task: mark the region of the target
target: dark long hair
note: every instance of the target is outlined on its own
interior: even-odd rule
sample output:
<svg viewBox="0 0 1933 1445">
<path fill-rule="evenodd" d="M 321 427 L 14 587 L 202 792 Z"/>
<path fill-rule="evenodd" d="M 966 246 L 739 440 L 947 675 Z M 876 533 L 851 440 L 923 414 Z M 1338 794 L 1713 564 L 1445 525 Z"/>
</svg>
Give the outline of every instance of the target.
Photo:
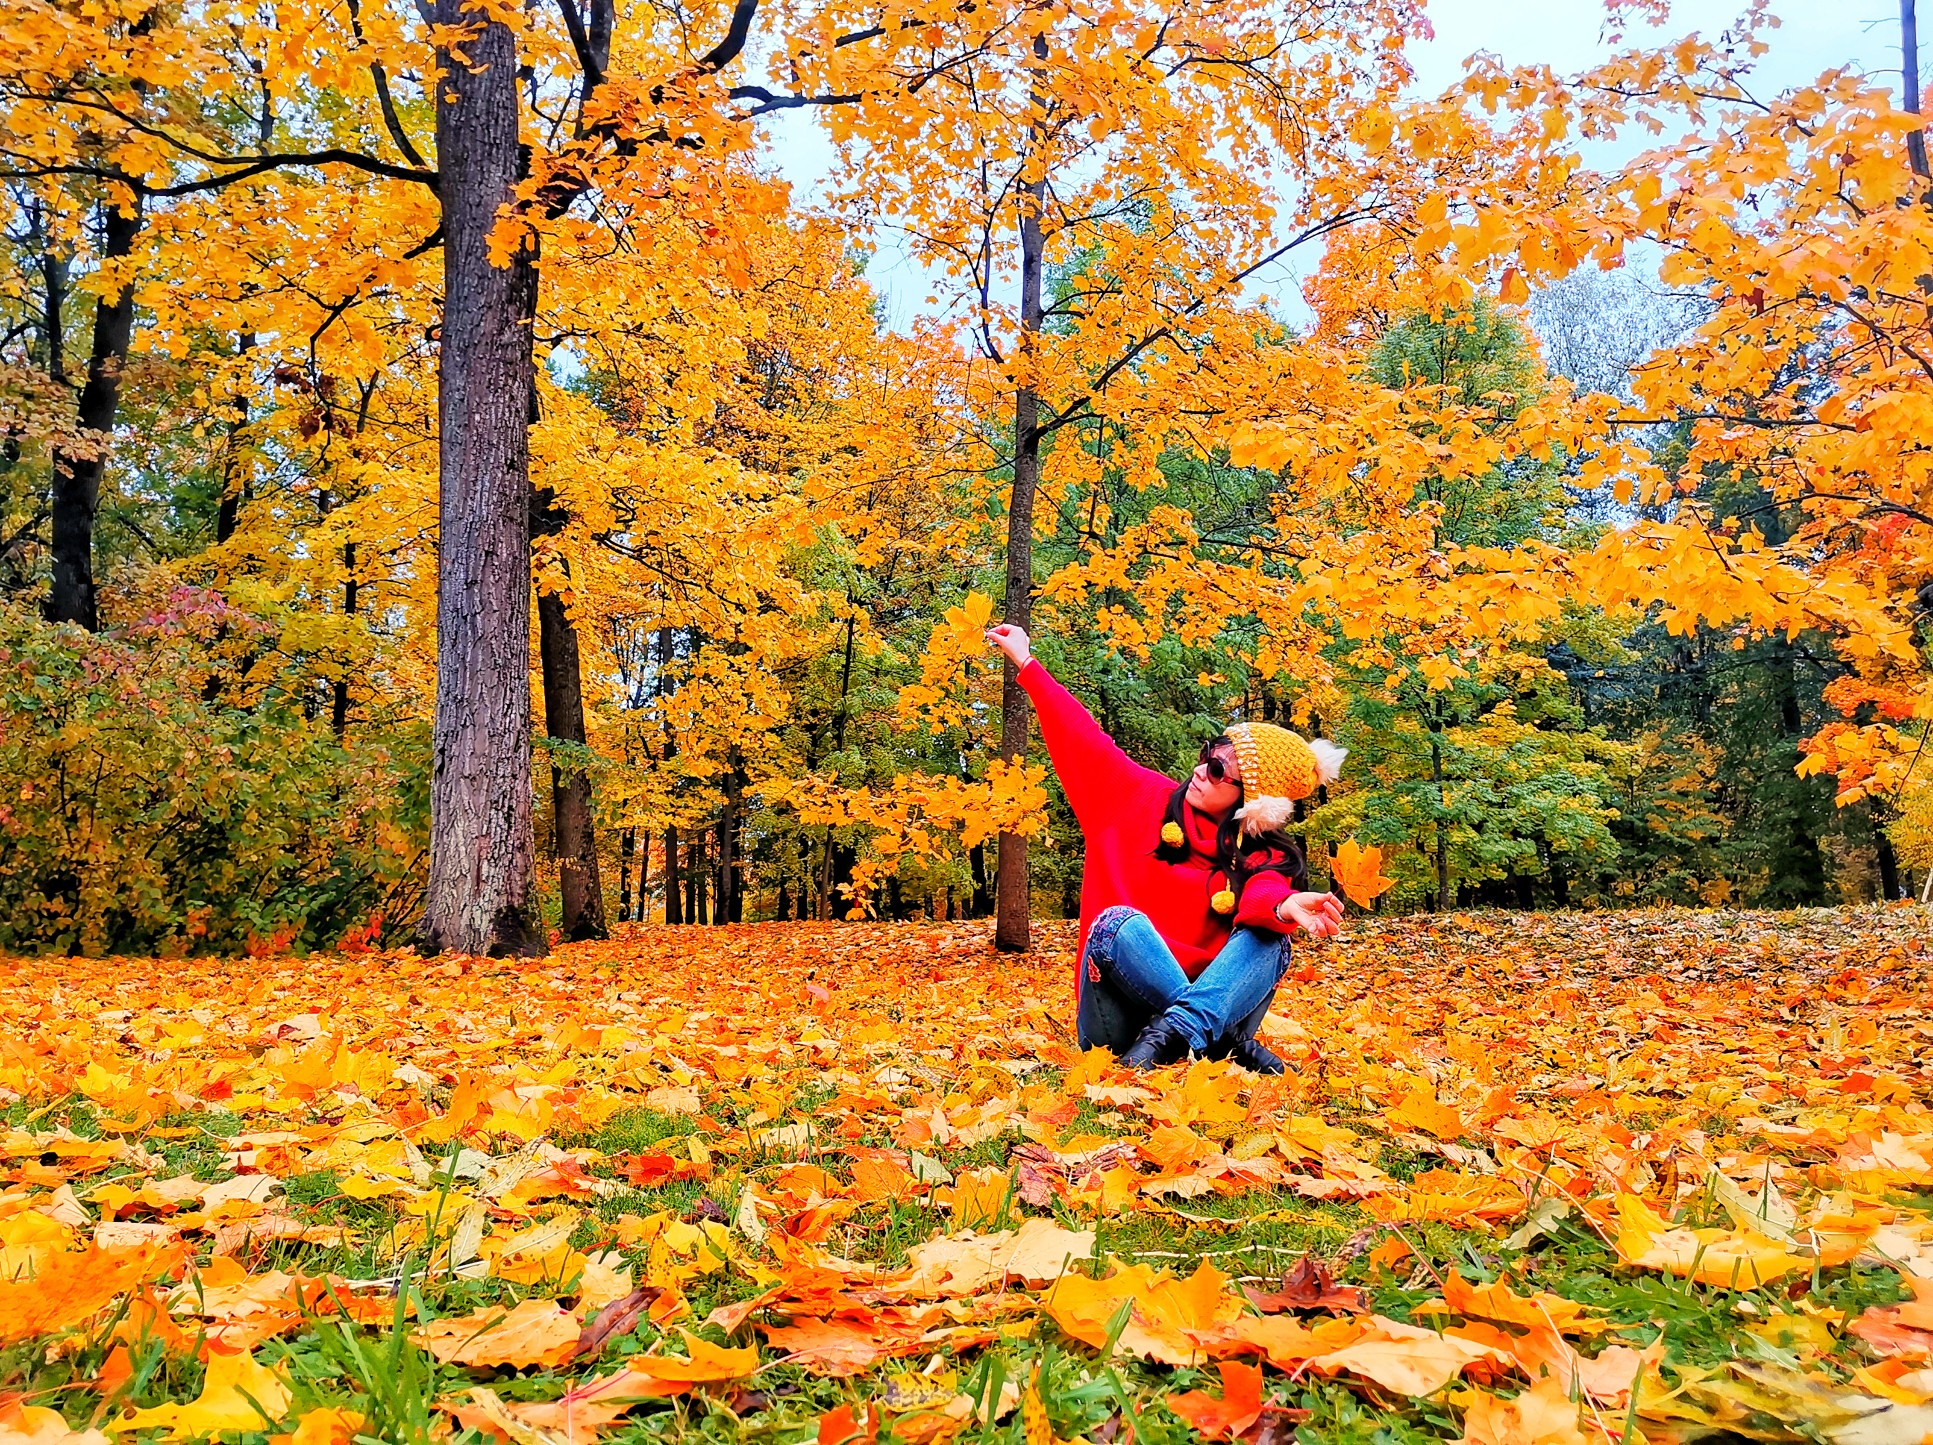
<svg viewBox="0 0 1933 1445">
<path fill-rule="evenodd" d="M 1236 808 L 1218 823 L 1212 864 L 1227 875 L 1229 889 L 1236 895 L 1237 905 L 1247 882 L 1261 873 L 1284 874 L 1296 891 L 1304 891 L 1307 881 L 1306 857 L 1298 840 L 1279 830 L 1267 830 L 1259 834 L 1243 836 Z M 1167 863 L 1180 864 L 1192 856 L 1183 814 L 1189 783 L 1186 779 L 1169 794 L 1162 825 L 1171 822 L 1183 831 L 1183 842 L 1170 845 L 1158 836 L 1154 856 Z M 1224 734 L 1204 744 L 1199 757 L 1203 762 L 1220 747 L 1234 748 L 1232 740 Z M 1270 860 L 1270 853 L 1282 855 Z"/>
</svg>

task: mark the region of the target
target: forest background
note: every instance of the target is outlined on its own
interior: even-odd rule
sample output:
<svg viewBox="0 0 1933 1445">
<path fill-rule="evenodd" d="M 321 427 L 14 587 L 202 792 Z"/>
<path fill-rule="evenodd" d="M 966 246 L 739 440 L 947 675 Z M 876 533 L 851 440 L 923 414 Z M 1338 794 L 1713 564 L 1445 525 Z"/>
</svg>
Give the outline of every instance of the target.
<svg viewBox="0 0 1933 1445">
<path fill-rule="evenodd" d="M 431 945 L 522 953 L 622 921 L 999 915 L 1004 946 L 1077 904 L 1081 838 L 980 631 L 995 616 L 1032 625 L 1039 653 L 1138 760 L 1177 771 L 1231 718 L 1276 719 L 1350 746 L 1348 774 L 1301 817 L 1318 879 L 1344 839 L 1381 848 L 1392 908 L 1808 904 L 1904 896 L 1933 861 L 1933 481 L 1933 211 L 1910 0 L 1897 16 L 1904 74 L 1841 68 L 1788 88 L 1754 78 L 1775 18 L 1756 7 L 1718 35 L 1678 37 L 1656 6 L 1607 9 L 1608 58 L 1576 76 L 1479 57 L 1441 95 L 1418 95 L 1405 54 L 1428 30 L 1419 6 L 1027 0 L 947 8 L 862 4 L 236 5 L 0 3 L 6 250 L 0 286 L 0 949 L 164 953 L 366 946 L 415 934 Z M 821 127 L 836 159 L 817 195 L 794 195 L 768 150 L 774 118 Z M 934 289 L 935 306 L 888 327 L 866 263 L 884 235 Z"/>
</svg>

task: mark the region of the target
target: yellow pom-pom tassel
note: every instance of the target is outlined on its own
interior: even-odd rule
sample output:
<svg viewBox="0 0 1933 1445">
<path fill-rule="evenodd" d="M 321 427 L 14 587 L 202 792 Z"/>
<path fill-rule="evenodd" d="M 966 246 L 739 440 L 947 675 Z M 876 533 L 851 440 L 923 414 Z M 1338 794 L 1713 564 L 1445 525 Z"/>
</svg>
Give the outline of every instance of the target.
<svg viewBox="0 0 1933 1445">
<path fill-rule="evenodd" d="M 1211 899 L 1211 906 L 1217 913 L 1224 914 L 1232 913 L 1236 905 L 1236 896 L 1232 890 L 1224 888 L 1214 894 Z"/>
<path fill-rule="evenodd" d="M 1167 821 L 1160 830 L 1160 836 L 1163 843 L 1171 847 L 1180 846 L 1186 840 L 1181 826 L 1173 821 Z"/>
</svg>

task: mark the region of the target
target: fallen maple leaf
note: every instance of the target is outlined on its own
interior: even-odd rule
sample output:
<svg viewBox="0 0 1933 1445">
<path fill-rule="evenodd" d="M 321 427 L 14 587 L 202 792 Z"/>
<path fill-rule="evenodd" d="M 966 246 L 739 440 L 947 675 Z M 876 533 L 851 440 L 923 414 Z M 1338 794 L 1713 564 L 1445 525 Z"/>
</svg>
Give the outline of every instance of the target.
<svg viewBox="0 0 1933 1445">
<path fill-rule="evenodd" d="M 1596 1334 L 1611 1327 L 1606 1322 L 1589 1317 L 1585 1305 L 1542 1291 L 1527 1297 L 1516 1295 L 1502 1279 L 1480 1286 L 1470 1284 L 1453 1268 L 1444 1281 L 1444 1299 L 1439 1303 L 1451 1313 L 1530 1328 L 1545 1328 L 1559 1333 Z"/>
<path fill-rule="evenodd" d="M 867 1413 L 862 1424 L 851 1405 L 841 1405 L 821 1416 L 818 1424 L 816 1437 L 817 1445 L 851 1445 L 855 1442 L 870 1442 L 877 1438 L 879 1420 L 877 1413 Z"/>
<path fill-rule="evenodd" d="M 598 1354 L 609 1340 L 630 1332 L 662 1291 L 659 1287 L 646 1285 L 638 1288 L 622 1298 L 606 1305 L 584 1325 L 572 1351 L 572 1358 L 593 1357 Z"/>
<path fill-rule="evenodd" d="M 1367 1309 L 1367 1297 L 1359 1287 L 1336 1285 L 1328 1265 L 1305 1254 L 1285 1276 L 1281 1290 L 1265 1293 L 1244 1287 L 1244 1293 L 1257 1310 L 1265 1314 L 1274 1314 L 1290 1309 L 1361 1311 Z"/>
<path fill-rule="evenodd" d="M 191 1403 L 166 1403 L 135 1412 L 111 1423 L 108 1428 L 116 1432 L 165 1428 L 170 1441 L 209 1436 L 226 1431 L 257 1431 L 280 1420 L 291 1400 L 290 1390 L 278 1374 L 249 1355 L 215 1353 L 209 1358 L 200 1395 Z"/>
<path fill-rule="evenodd" d="M 11 1401 L 0 1405 L 0 1445 L 108 1445 L 108 1437 L 99 1430 L 74 1431 L 57 1411 L 42 1406 L 29 1406 Z"/>
<path fill-rule="evenodd" d="M 570 1359 L 584 1333 L 577 1319 L 555 1301 L 531 1298 L 506 1311 L 500 1306 L 486 1308 L 465 1316 L 441 1319 L 415 1329 L 411 1338 L 442 1363 L 470 1366 L 557 1366 Z"/>
<path fill-rule="evenodd" d="M 1225 1360 L 1219 1366 L 1224 1391 L 1219 1399 L 1199 1390 L 1172 1395 L 1165 1400 L 1168 1408 L 1198 1431 L 1205 1439 L 1214 1440 L 1243 1433 L 1261 1417 L 1261 1371 L 1258 1367 Z"/>
<path fill-rule="evenodd" d="M 367 1422 L 365 1416 L 358 1412 L 338 1407 L 319 1407 L 309 1411 L 301 1417 L 294 1432 L 273 1435 L 270 1445 L 350 1445 L 363 1430 Z"/>
<path fill-rule="evenodd" d="M 1508 1360 L 1492 1347 L 1463 1338 L 1453 1337 L 1373 1315 L 1366 1325 L 1367 1333 L 1354 1343 L 1308 1360 L 1307 1367 L 1331 1375 L 1346 1371 L 1361 1376 L 1395 1393 L 1418 1397 L 1434 1394 L 1470 1364 L 1482 1359 Z"/>
<path fill-rule="evenodd" d="M 649 1393 L 656 1395 L 674 1395 L 683 1393 L 695 1384 L 723 1383 L 745 1378 L 755 1373 L 760 1365 L 756 1347 L 732 1349 L 715 1345 L 685 1330 L 681 1330 L 688 1352 L 686 1358 L 665 1354 L 634 1355 L 627 1363 L 629 1371 L 649 1382 Z"/>
<path fill-rule="evenodd" d="M 1652 1269 L 1731 1289 L 1753 1289 L 1810 1266 L 1810 1260 L 1790 1252 L 1782 1245 L 1755 1232 L 1684 1228 L 1671 1225 L 1635 1195 L 1622 1194 L 1617 1197 L 1618 1228 L 1615 1240 L 1618 1255 L 1628 1265 Z"/>
<path fill-rule="evenodd" d="M 1068 1336 L 1098 1348 L 1106 1343 L 1122 1304 L 1132 1304 L 1130 1317 L 1118 1340 L 1120 1348 L 1148 1359 L 1176 1365 L 1197 1364 L 1204 1352 L 1199 1340 L 1243 1316 L 1242 1303 L 1225 1289 L 1228 1278 L 1205 1261 L 1186 1280 L 1139 1265 L 1119 1267 L 1100 1281 L 1074 1275 L 1063 1276 L 1041 1300 L 1040 1306 Z"/>
<path fill-rule="evenodd" d="M 28 1277 L 0 1280 L 0 1343 L 12 1343 L 54 1333 L 90 1319 L 118 1297 L 174 1267 L 181 1260 L 181 1247 L 173 1242 L 143 1245 L 130 1250 L 108 1250 L 93 1246 L 80 1250 L 65 1249 L 45 1255 Z"/>
<path fill-rule="evenodd" d="M 1607 1437 L 1601 1428 L 1587 1433 L 1579 1427 L 1583 1406 L 1571 1398 L 1562 1381 L 1547 1375 L 1509 1401 L 1481 1391 L 1465 1406 L 1464 1434 L 1456 1445 L 1588 1445 L 1588 1441 L 1604 1445 Z"/>
<path fill-rule="evenodd" d="M 1093 1257 L 1096 1236 L 1093 1231 L 1065 1231 L 1046 1219 L 1027 1219 L 1017 1232 L 1005 1231 L 983 1236 L 967 1235 L 945 1236 L 915 1247 L 908 1252 L 913 1271 L 907 1286 L 910 1291 L 921 1295 L 967 1296 L 1010 1278 L 1038 1288 L 1062 1277 L 1074 1263 Z"/>
<path fill-rule="evenodd" d="M 1376 898 L 1394 886 L 1394 880 L 1381 875 L 1382 854 L 1378 846 L 1363 848 L 1353 839 L 1344 841 L 1330 861 L 1331 877 L 1348 898 L 1363 906 L 1369 905 Z"/>
</svg>

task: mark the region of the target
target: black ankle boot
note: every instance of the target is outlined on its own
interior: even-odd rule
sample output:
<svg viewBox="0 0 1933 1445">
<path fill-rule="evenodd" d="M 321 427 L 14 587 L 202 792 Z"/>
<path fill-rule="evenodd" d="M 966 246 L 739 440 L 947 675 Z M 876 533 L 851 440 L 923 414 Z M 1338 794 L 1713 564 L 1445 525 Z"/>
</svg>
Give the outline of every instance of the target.
<svg viewBox="0 0 1933 1445">
<path fill-rule="evenodd" d="M 1285 1072 L 1285 1062 L 1253 1037 L 1234 1044 L 1226 1056 L 1238 1065 L 1257 1074 L 1278 1075 Z"/>
<path fill-rule="evenodd" d="M 1155 1068 L 1182 1060 L 1189 1053 L 1190 1041 L 1179 1020 L 1169 1012 L 1164 1012 L 1146 1026 L 1118 1061 L 1125 1067 L 1139 1071 Z"/>
</svg>

